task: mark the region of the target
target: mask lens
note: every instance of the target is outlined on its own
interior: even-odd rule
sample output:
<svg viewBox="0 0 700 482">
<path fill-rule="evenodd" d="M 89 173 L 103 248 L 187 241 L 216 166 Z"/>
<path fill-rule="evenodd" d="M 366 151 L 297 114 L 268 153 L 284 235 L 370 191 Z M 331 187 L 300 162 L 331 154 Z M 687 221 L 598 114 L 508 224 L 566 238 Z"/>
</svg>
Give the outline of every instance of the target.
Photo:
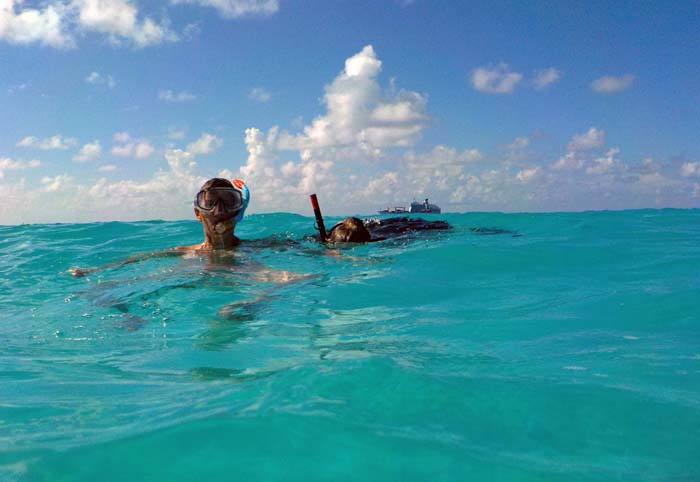
<svg viewBox="0 0 700 482">
<path fill-rule="evenodd" d="M 242 197 L 240 192 L 234 189 L 226 188 L 213 188 L 208 190 L 200 191 L 197 195 L 196 201 L 197 203 L 197 207 L 204 210 L 211 210 L 220 202 L 225 210 L 232 211 L 239 209 L 242 205 Z"/>
</svg>

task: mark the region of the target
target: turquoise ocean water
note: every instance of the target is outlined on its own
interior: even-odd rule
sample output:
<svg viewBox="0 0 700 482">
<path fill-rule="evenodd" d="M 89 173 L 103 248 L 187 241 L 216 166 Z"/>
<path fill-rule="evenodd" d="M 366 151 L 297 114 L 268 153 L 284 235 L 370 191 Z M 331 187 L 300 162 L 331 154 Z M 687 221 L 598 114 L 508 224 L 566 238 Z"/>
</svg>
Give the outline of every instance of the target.
<svg viewBox="0 0 700 482">
<path fill-rule="evenodd" d="M 195 221 L 0 226 L 0 481 L 174 481 L 227 480 L 253 481 L 382 480 L 421 481 L 700 481 L 700 210 L 645 210 L 554 214 L 449 214 L 432 217 L 449 221 L 455 229 L 343 249 L 338 256 L 329 256 L 303 236 L 313 232 L 311 218 L 288 214 L 251 215 L 236 230 L 247 241 L 233 254 L 215 256 L 157 257 L 75 278 L 65 272 L 72 266 L 98 266 L 133 254 L 201 241 L 201 228 Z"/>
</svg>

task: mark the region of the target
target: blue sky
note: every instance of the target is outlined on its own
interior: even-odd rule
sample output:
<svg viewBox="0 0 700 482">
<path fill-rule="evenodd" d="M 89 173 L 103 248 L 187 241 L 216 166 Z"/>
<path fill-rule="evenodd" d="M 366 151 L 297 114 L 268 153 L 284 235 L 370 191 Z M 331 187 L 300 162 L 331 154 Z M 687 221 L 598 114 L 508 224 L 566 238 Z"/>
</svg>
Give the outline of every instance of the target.
<svg viewBox="0 0 700 482">
<path fill-rule="evenodd" d="M 191 199 L 202 181 L 215 176 L 243 177 L 253 193 L 249 212 L 287 211 L 309 214 L 308 194 L 316 192 L 328 214 L 364 214 L 427 197 L 448 211 L 544 211 L 676 207 L 697 207 L 700 203 L 700 53 L 699 40 L 700 2 L 528 2 L 207 0 L 145 1 L 129 0 L 0 0 L 0 224 L 191 218 Z"/>
</svg>

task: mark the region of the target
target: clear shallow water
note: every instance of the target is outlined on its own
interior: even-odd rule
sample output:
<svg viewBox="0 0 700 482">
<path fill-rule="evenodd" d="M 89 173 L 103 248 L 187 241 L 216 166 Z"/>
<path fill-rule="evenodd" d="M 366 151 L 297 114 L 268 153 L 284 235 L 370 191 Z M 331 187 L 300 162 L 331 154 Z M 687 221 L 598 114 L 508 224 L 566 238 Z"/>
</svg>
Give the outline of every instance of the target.
<svg viewBox="0 0 700 482">
<path fill-rule="evenodd" d="M 454 225 L 451 231 L 356 247 L 328 257 L 302 237 L 311 233 L 312 218 L 283 214 L 249 216 L 236 232 L 245 240 L 283 233 L 271 242 L 250 242 L 230 256 L 160 257 L 75 278 L 65 273 L 69 267 L 101 265 L 140 252 L 201 241 L 201 229 L 196 222 L 99 223 L 74 225 L 0 226 L 0 480 L 55 481 L 187 480 L 698 481 L 700 472 L 700 210 L 667 210 L 557 214 L 450 214 L 438 216 Z M 275 269 L 311 275 L 288 283 L 275 283 Z M 519 233 L 478 234 L 473 227 L 495 227 Z"/>
</svg>

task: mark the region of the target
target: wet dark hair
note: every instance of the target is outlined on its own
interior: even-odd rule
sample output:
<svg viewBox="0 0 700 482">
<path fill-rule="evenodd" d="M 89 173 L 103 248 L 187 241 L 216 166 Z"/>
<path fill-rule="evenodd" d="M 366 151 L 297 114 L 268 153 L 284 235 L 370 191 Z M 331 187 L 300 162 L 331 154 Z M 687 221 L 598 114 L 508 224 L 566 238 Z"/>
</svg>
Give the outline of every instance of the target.
<svg viewBox="0 0 700 482">
<path fill-rule="evenodd" d="M 332 242 L 350 242 L 361 243 L 371 241 L 371 235 L 364 225 L 363 221 L 354 217 L 350 217 L 337 224 L 330 230 L 327 241 Z"/>
<path fill-rule="evenodd" d="M 217 187 L 233 187 L 232 183 L 228 180 L 223 178 L 211 178 L 202 185 L 199 191 L 206 189 Z"/>
</svg>

